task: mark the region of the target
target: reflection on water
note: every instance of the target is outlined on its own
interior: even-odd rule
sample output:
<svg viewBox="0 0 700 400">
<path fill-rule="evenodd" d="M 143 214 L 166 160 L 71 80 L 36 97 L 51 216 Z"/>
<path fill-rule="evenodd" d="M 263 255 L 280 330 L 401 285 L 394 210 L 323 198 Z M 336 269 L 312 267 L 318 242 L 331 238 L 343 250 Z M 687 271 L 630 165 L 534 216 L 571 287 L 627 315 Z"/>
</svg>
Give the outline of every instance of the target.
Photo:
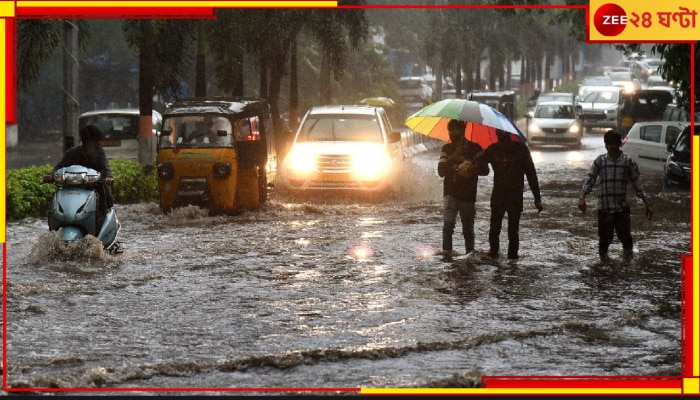
<svg viewBox="0 0 700 400">
<path fill-rule="evenodd" d="M 351 199 L 314 201 L 275 194 L 263 210 L 236 216 L 211 216 L 193 206 L 163 216 L 156 204 L 118 205 L 126 253 L 111 257 L 89 242 L 78 248 L 64 247 L 40 220 L 29 220 L 7 224 L 7 371 L 9 387 L 167 388 L 190 387 L 301 387 L 478 386 L 481 375 L 671 375 L 680 374 L 680 255 L 690 250 L 688 193 L 665 193 L 648 184 L 656 208 L 653 221 L 644 220 L 641 203 L 633 204 L 633 231 L 637 250 L 631 263 L 621 262 L 619 242 L 611 247 L 612 262 L 602 264 L 598 259 L 594 213 L 581 214 L 576 207 L 577 190 L 588 166 L 586 159 L 577 166 L 538 165 L 546 210 L 538 215 L 526 192 L 526 208 L 521 223 L 521 259 L 514 261 L 487 258 L 489 178 L 481 180 L 477 208 L 477 251 L 444 264 L 436 254 L 440 244 L 442 219 L 440 183 L 432 169 L 416 163 L 404 181 L 419 180 L 412 192 L 407 184 L 390 198 L 368 203 Z M 433 167 L 434 159 L 426 157 L 424 163 Z"/>
</svg>

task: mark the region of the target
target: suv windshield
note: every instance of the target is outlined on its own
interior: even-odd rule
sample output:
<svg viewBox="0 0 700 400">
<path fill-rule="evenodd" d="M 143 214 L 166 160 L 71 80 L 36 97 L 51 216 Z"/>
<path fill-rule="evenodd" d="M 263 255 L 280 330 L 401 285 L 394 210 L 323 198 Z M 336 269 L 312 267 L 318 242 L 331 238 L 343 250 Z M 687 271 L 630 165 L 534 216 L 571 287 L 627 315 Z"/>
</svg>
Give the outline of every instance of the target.
<svg viewBox="0 0 700 400">
<path fill-rule="evenodd" d="M 381 127 L 377 118 L 373 115 L 322 114 L 308 116 L 300 130 L 297 140 L 297 142 L 318 141 L 349 141 L 372 142 L 383 143 L 384 139 L 382 135 Z"/>
</svg>

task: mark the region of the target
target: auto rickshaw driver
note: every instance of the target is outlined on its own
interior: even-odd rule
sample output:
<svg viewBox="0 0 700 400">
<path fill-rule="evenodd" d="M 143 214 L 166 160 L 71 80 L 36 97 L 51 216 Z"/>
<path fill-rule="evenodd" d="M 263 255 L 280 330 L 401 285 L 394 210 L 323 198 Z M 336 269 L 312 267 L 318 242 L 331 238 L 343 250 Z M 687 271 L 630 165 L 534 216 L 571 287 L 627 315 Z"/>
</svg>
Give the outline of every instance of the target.
<svg viewBox="0 0 700 400">
<path fill-rule="evenodd" d="M 206 115 L 203 122 L 201 121 L 196 122 L 196 127 L 194 131 L 190 133 L 186 141 L 190 143 L 200 142 L 203 143 L 216 143 L 217 134 L 214 125 L 214 121 L 212 115 Z"/>
</svg>

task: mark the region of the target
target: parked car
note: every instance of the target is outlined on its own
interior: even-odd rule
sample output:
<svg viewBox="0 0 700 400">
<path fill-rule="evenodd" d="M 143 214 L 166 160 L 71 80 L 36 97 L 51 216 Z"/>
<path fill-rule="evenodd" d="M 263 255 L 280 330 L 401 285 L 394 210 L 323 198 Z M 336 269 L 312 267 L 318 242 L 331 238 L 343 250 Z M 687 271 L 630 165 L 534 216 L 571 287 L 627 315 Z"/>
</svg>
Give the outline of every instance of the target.
<svg viewBox="0 0 700 400">
<path fill-rule="evenodd" d="M 620 105 L 617 117 L 617 128 L 624 137 L 633 125 L 638 122 L 645 121 L 657 121 L 662 119 L 667 105 L 673 103 L 674 99 L 673 94 L 666 90 L 662 89 L 645 89 L 632 92 L 622 92 L 620 95 Z"/>
<path fill-rule="evenodd" d="M 101 143 L 109 160 L 121 158 L 135 161 L 139 159 L 139 109 L 135 108 L 127 109 L 108 109 L 83 112 L 78 119 L 79 130 L 88 125 L 94 125 L 103 133 Z M 157 137 L 158 133 L 161 129 L 162 115 L 153 109 L 152 114 L 152 137 L 150 151 L 150 161 L 155 160 Z"/>
<path fill-rule="evenodd" d="M 612 86 L 612 80 L 606 75 L 599 75 L 595 76 L 587 76 L 583 79 L 581 84 L 579 85 L 578 94 L 579 99 L 583 99 L 585 96 L 592 88 L 606 86 Z"/>
<path fill-rule="evenodd" d="M 543 102 L 536 105 L 534 111 L 526 114 L 527 120 L 526 133 L 530 146 L 546 144 L 565 144 L 572 145 L 576 148 L 580 148 L 583 131 L 581 122 L 577 117 L 574 104 L 570 102 L 557 101 Z"/>
<path fill-rule="evenodd" d="M 617 120 L 620 103 L 621 89 L 614 86 L 601 86 L 599 87 L 591 87 L 586 95 L 580 100 L 579 105 L 581 108 L 580 117 L 585 128 L 605 128 L 609 129 L 617 127 Z"/>
<path fill-rule="evenodd" d="M 680 134 L 690 123 L 674 121 L 649 121 L 647 122 L 639 122 L 633 125 L 628 134 L 623 140 L 622 150 L 636 162 L 640 169 L 656 172 L 663 172 L 665 164 L 670 152 L 667 147 L 675 143 Z"/>
<path fill-rule="evenodd" d="M 664 169 L 664 183 L 665 187 L 671 187 L 690 188 L 690 184 L 692 176 L 691 171 L 691 136 L 695 134 L 695 130 L 693 126 L 687 126 L 679 136 L 674 144 L 668 146 L 667 150 L 671 153 L 668 157 Z"/>
<path fill-rule="evenodd" d="M 361 105 L 328 105 L 313 107 L 307 111 L 296 133 L 291 149 L 283 161 L 280 171 L 280 178 L 285 188 L 294 192 L 328 190 L 364 192 L 380 192 L 390 188 L 399 170 L 403 156 L 400 132 L 393 130 L 384 108 Z"/>
<path fill-rule="evenodd" d="M 402 100 L 407 103 L 418 103 L 427 104 L 431 102 L 433 90 L 427 83 L 423 77 L 401 77 L 397 83 L 397 91 Z"/>
</svg>

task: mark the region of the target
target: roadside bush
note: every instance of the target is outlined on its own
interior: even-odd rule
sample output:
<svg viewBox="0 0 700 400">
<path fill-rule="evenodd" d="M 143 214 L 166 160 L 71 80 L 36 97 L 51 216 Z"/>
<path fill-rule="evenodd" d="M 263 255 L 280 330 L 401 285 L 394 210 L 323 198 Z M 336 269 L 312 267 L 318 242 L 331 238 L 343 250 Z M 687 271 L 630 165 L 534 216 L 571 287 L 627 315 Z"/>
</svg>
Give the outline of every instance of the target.
<svg viewBox="0 0 700 400">
<path fill-rule="evenodd" d="M 14 220 L 29 217 L 37 217 L 46 216 L 50 206 L 50 202 L 54 191 L 54 185 L 42 184 L 42 177 L 51 171 L 52 167 L 51 165 L 39 166 L 12 170 L 8 170 L 6 176 L 6 220 Z"/>
<path fill-rule="evenodd" d="M 43 176 L 51 171 L 52 165 L 44 165 L 12 170 L 8 170 L 6 174 L 6 220 L 17 220 L 28 217 L 45 217 L 48 212 L 54 191 L 54 186 L 50 184 L 41 184 Z M 157 179 L 152 167 L 147 169 L 136 161 L 118 160 L 110 160 L 110 166 L 113 172 L 115 183 L 111 190 L 115 204 L 126 204 L 157 201 L 159 197 Z"/>
<path fill-rule="evenodd" d="M 110 166 L 112 170 L 115 182 L 112 188 L 112 194 L 115 203 L 127 204 L 157 201 L 159 197 L 158 188 L 158 184 L 154 168 L 149 166 L 145 167 L 137 162 L 118 159 L 110 161 Z"/>
</svg>

